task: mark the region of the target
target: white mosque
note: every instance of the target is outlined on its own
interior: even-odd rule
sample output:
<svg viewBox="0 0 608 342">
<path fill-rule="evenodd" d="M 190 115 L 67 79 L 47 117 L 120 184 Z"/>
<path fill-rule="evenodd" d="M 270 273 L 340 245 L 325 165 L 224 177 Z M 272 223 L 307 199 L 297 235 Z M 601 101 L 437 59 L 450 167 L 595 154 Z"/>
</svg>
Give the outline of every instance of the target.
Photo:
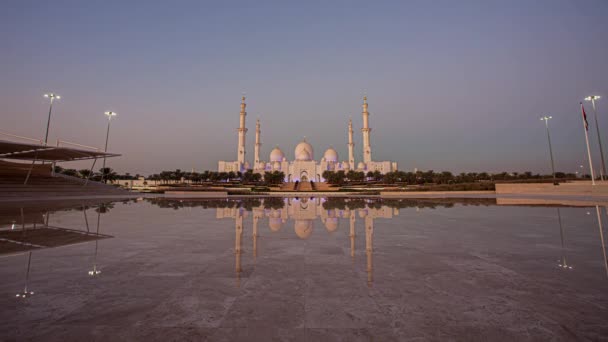
<svg viewBox="0 0 608 342">
<path fill-rule="evenodd" d="M 368 110 L 367 97 L 363 97 L 363 128 L 361 129 L 363 137 L 363 161 L 355 164 L 352 120 L 349 120 L 348 129 L 348 148 L 349 156 L 348 161 L 339 161 L 338 153 L 331 147 L 325 151 L 320 161 L 315 160 L 313 147 L 305 139 L 296 145 L 294 153 L 294 160 L 289 161 L 281 149 L 277 147 L 271 151 L 268 162 L 260 160 L 261 133 L 260 120 L 256 121 L 256 130 L 253 168 L 246 160 L 246 150 L 245 145 L 247 128 L 246 127 L 246 108 L 245 97 L 242 97 L 240 116 L 240 125 L 238 132 L 237 161 L 218 161 L 218 172 L 243 172 L 251 169 L 256 173 L 263 173 L 269 171 L 282 171 L 285 175 L 285 182 L 299 181 L 304 182 L 309 181 L 324 182 L 322 175 L 324 171 L 348 171 L 352 170 L 365 172 L 378 171 L 383 174 L 397 170 L 397 163 L 392 161 L 372 161 L 372 152 L 370 140 L 369 114 Z"/>
</svg>

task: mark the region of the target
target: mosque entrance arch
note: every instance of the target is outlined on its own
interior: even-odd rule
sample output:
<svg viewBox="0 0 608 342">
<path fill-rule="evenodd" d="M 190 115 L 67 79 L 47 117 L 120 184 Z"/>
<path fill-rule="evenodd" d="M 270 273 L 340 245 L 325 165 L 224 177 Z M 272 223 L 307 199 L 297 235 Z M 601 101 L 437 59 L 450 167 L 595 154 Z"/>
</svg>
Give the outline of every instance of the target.
<svg viewBox="0 0 608 342">
<path fill-rule="evenodd" d="M 303 182 L 308 182 L 308 175 L 306 171 L 303 171 L 300 175 L 300 181 Z"/>
</svg>

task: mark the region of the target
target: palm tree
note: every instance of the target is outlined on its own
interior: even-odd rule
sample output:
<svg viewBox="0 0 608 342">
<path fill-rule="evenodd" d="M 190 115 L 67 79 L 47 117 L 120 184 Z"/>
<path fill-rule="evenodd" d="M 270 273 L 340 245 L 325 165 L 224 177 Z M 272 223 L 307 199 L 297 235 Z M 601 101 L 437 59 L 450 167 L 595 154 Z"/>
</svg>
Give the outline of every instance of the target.
<svg viewBox="0 0 608 342">
<path fill-rule="evenodd" d="M 105 168 L 101 168 L 99 171 L 101 174 L 104 181 L 104 183 L 107 183 L 109 181 L 111 182 L 117 179 L 117 173 L 113 171 L 114 170 L 108 167 L 107 167 Z"/>
<path fill-rule="evenodd" d="M 78 172 L 83 179 L 89 178 L 91 175 L 91 171 L 88 169 L 82 169 L 78 171 Z"/>
</svg>

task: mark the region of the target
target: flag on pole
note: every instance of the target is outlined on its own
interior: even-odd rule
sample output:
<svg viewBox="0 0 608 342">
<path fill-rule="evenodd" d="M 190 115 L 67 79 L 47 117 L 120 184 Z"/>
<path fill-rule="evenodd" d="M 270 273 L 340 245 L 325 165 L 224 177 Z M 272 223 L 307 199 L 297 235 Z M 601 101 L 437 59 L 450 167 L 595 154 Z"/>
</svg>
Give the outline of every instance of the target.
<svg viewBox="0 0 608 342">
<path fill-rule="evenodd" d="M 585 128 L 588 132 L 588 124 L 587 117 L 585 112 L 583 103 L 581 102 L 580 102 L 582 113 L 582 115 L 584 123 Z"/>
</svg>

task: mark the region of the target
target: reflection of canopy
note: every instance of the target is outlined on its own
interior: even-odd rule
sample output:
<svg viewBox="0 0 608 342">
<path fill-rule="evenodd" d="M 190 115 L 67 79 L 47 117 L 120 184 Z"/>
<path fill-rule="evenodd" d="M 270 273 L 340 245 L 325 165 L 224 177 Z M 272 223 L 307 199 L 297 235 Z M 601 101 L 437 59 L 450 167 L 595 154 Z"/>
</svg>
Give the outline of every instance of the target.
<svg viewBox="0 0 608 342">
<path fill-rule="evenodd" d="M 76 210 L 81 211 L 85 209 L 105 205 L 109 200 L 87 199 L 85 200 L 72 200 L 45 202 L 44 206 L 34 205 L 27 205 L 17 202 L 0 203 L 0 255 L 16 253 L 33 250 L 56 247 L 85 242 L 112 237 L 108 235 L 99 234 L 89 231 L 88 224 L 85 215 L 83 224 L 87 229 L 77 230 L 45 225 L 45 216 L 55 212 L 62 211 Z"/>
<path fill-rule="evenodd" d="M 5 254 L 9 254 L 45 248 L 49 248 L 62 246 L 96 240 L 110 237 L 111 236 L 57 227 L 48 227 L 44 226 L 40 228 L 31 229 L 0 230 L 0 255 Z"/>
<path fill-rule="evenodd" d="M 38 144 L 21 143 L 2 140 L 0 140 L 0 158 L 24 160 L 53 161 L 68 161 L 94 159 L 119 156 L 119 154 L 107 153 L 90 150 L 86 150 L 63 147 L 46 146 Z"/>
</svg>

